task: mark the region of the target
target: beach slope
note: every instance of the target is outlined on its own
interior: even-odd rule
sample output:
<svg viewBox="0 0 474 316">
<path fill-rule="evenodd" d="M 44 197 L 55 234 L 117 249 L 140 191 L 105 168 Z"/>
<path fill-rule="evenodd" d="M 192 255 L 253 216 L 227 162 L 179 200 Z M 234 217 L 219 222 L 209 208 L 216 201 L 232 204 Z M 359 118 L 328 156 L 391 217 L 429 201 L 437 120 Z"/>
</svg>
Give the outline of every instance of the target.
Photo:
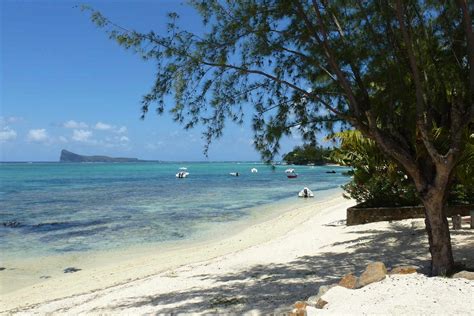
<svg viewBox="0 0 474 316">
<path fill-rule="evenodd" d="M 338 197 L 322 201 L 316 201 L 285 211 L 278 216 L 250 226 L 229 237 L 220 240 L 203 243 L 192 248 L 176 249 L 168 253 L 152 254 L 100 269 L 80 272 L 13 292 L 2 297 L 2 310 L 11 312 L 121 314 L 168 313 L 240 313 L 256 314 L 289 311 L 294 302 L 316 294 L 320 285 L 337 282 L 343 274 L 350 272 L 360 273 L 370 261 L 383 261 L 388 266 L 407 264 L 428 268 L 429 260 L 428 247 L 422 220 L 409 220 L 391 223 L 385 222 L 349 227 L 345 227 L 345 209 L 355 203 Z M 461 261 L 473 262 L 469 250 L 474 239 L 472 233 L 453 232 L 454 252 L 461 257 Z M 464 287 L 473 285 L 468 281 Z"/>
</svg>

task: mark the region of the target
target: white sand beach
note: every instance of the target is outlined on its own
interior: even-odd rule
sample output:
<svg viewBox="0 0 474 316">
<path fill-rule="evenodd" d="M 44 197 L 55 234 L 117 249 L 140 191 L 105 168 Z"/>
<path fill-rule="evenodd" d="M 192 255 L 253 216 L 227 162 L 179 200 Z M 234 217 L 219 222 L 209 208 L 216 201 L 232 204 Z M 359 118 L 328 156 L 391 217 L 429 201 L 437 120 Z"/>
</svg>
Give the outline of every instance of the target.
<svg viewBox="0 0 474 316">
<path fill-rule="evenodd" d="M 370 261 L 383 261 L 388 267 L 403 264 L 420 266 L 422 273 L 428 267 L 429 257 L 427 241 L 422 220 L 408 220 L 396 222 L 383 222 L 349 227 L 345 226 L 345 209 L 355 203 L 338 196 L 322 201 L 314 201 L 298 207 L 289 209 L 277 216 L 245 228 L 230 236 L 196 244 L 191 247 L 179 247 L 122 259 L 115 264 L 86 268 L 73 274 L 64 274 L 24 288 L 2 295 L 0 311 L 8 313 L 17 312 L 47 314 L 158 314 L 181 313 L 220 313 L 257 314 L 289 311 L 294 302 L 316 294 L 320 285 L 337 282 L 346 272 L 360 273 Z M 363 296 L 364 308 L 349 299 L 350 309 L 340 308 L 348 294 L 344 291 L 329 291 L 326 295 L 332 295 L 327 306 L 318 312 L 338 314 L 385 313 L 405 314 L 412 310 L 422 314 L 436 314 L 437 306 L 444 303 L 454 292 L 447 292 L 447 297 L 428 304 L 429 300 L 444 294 L 435 289 L 443 282 L 457 293 L 456 300 L 465 303 L 456 305 L 456 313 L 473 314 L 472 297 L 474 282 L 463 279 L 424 278 L 422 282 L 417 279 L 395 295 L 404 297 L 394 309 L 370 309 L 370 292 L 376 292 L 383 297 L 396 278 L 391 277 L 384 281 L 353 292 Z M 452 232 L 455 259 L 473 267 L 474 259 L 474 231 L 467 229 Z M 416 295 L 422 295 L 427 298 L 418 303 Z M 338 297 L 343 298 L 337 305 Z"/>
</svg>

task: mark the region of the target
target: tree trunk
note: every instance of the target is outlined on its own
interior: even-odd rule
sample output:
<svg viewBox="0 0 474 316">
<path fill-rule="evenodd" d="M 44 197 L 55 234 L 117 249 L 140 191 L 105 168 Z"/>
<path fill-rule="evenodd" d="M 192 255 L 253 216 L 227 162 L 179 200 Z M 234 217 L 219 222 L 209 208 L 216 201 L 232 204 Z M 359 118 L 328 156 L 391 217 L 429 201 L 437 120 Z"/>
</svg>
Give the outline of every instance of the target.
<svg viewBox="0 0 474 316">
<path fill-rule="evenodd" d="M 429 240 L 429 249 L 432 257 L 431 268 L 431 276 L 447 275 L 454 271 L 454 262 L 451 244 L 450 233 L 447 218 L 444 211 L 445 205 L 443 194 L 438 194 L 431 192 L 421 198 L 424 205 L 426 217 L 425 222 Z"/>
</svg>

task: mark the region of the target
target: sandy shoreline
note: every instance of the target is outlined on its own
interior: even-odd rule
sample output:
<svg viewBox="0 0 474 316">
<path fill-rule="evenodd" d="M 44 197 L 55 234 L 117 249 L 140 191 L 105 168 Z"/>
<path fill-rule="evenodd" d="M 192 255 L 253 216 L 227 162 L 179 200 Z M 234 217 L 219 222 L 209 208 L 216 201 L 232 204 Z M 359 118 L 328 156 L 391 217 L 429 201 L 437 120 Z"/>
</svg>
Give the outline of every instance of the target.
<svg viewBox="0 0 474 316">
<path fill-rule="evenodd" d="M 288 210 L 275 217 L 245 228 L 236 234 L 218 241 L 204 243 L 187 249 L 175 249 L 165 253 L 148 255 L 105 267 L 81 271 L 19 290 L 2 296 L 1 311 L 6 312 L 87 314 L 206 313 L 223 313 L 256 314 L 285 311 L 296 301 L 316 294 L 320 285 L 336 282 L 344 274 L 350 272 L 360 273 L 370 261 L 384 261 L 388 267 L 399 264 L 411 264 L 426 268 L 429 261 L 428 247 L 422 220 L 409 220 L 391 223 L 384 222 L 348 227 L 344 226 L 345 210 L 354 203 L 340 197 L 334 198 L 323 201 L 312 201 L 306 205 Z M 472 248 L 474 237 L 473 231 L 465 230 L 452 233 L 455 254 L 457 260 L 472 265 L 474 258 Z"/>
<path fill-rule="evenodd" d="M 75 253 L 70 253 L 22 258 L 3 256 L 0 260 L 0 266 L 6 268 L 1 272 L 0 295 L 5 295 L 23 288 L 42 283 L 49 279 L 64 277 L 63 269 L 73 267 L 86 271 L 94 271 L 108 269 L 115 267 L 120 263 L 135 261 L 139 258 L 151 258 L 150 253 L 166 257 L 175 256 L 181 252 L 187 253 L 188 249 L 205 248 L 216 241 L 216 235 L 221 239 L 225 239 L 237 234 L 251 226 L 276 218 L 282 214 L 295 209 L 323 201 L 327 202 L 340 196 L 341 189 L 337 188 L 320 191 L 326 195 L 309 200 L 294 198 L 289 198 L 273 203 L 252 207 L 245 211 L 249 214 L 236 221 L 223 222 L 218 224 L 202 223 L 203 227 L 198 226 L 196 230 L 203 232 L 189 239 L 168 242 L 152 243 L 141 246 L 135 246 L 116 249 Z M 177 264 L 185 264 L 191 262 L 192 258 L 180 256 L 182 261 L 169 264 L 159 263 L 159 269 L 166 269 Z M 257 243 L 259 239 L 253 240 L 246 239 L 247 243 L 241 244 Z M 142 277 L 147 275 L 140 273 L 134 277 Z M 136 266 L 137 262 L 132 262 L 131 266 Z M 121 280 L 126 282 L 129 278 Z M 218 255 L 224 252 L 212 254 Z M 159 270 L 153 270 L 154 274 Z"/>
<path fill-rule="evenodd" d="M 273 217 L 269 214 L 259 219 L 261 221 L 247 227 L 237 224 L 232 229 L 241 229 L 241 231 L 234 233 L 222 240 L 207 240 L 190 244 L 166 246 L 159 248 L 160 253 L 150 253 L 153 248 L 149 247 L 127 251 L 110 252 L 110 256 L 121 260 L 117 263 L 112 263 L 108 256 L 90 254 L 88 258 L 75 258 L 75 256 L 65 256 L 63 262 L 56 257 L 35 259 L 38 266 L 58 265 L 67 266 L 72 264 L 81 268 L 81 271 L 71 274 L 65 274 L 58 268 L 59 273 L 44 281 L 12 292 L 3 294 L 0 302 L 1 312 L 28 305 L 32 305 L 47 301 L 93 291 L 136 280 L 190 263 L 204 261 L 266 242 L 287 232 L 313 215 L 314 212 L 324 211 L 327 207 L 349 202 L 341 200 L 338 193 L 331 192 L 323 201 L 306 201 L 306 203 L 297 203 L 295 207 L 287 203 L 281 205 L 281 208 L 274 211 L 279 216 Z M 2 283 L 15 281 L 2 276 Z"/>
</svg>

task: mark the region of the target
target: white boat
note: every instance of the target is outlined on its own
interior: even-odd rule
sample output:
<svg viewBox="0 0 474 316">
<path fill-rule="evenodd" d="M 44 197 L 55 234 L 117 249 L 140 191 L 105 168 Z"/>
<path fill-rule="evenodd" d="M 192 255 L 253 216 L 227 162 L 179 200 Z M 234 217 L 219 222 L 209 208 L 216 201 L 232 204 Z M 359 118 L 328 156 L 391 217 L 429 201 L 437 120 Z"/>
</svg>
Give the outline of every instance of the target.
<svg viewBox="0 0 474 316">
<path fill-rule="evenodd" d="M 305 187 L 304 186 L 303 190 L 301 190 L 298 194 L 299 197 L 307 198 L 311 198 L 314 197 L 314 194 L 309 188 Z"/>
<path fill-rule="evenodd" d="M 252 168 L 251 171 L 251 173 L 257 173 L 258 171 L 258 169 L 254 168 Z"/>
<path fill-rule="evenodd" d="M 298 174 L 294 172 L 290 172 L 286 174 L 287 176 L 287 178 L 297 178 Z"/>
<path fill-rule="evenodd" d="M 183 167 L 179 168 L 179 170 L 187 170 L 187 168 L 186 167 Z"/>
<path fill-rule="evenodd" d="M 189 174 L 190 173 L 183 171 L 181 171 L 176 174 L 176 178 L 186 178 Z"/>
<path fill-rule="evenodd" d="M 237 172 L 233 172 L 229 173 L 231 176 L 235 176 L 238 177 L 239 175 L 239 173 Z"/>
<path fill-rule="evenodd" d="M 290 168 L 288 169 L 287 170 L 286 168 L 285 173 L 293 173 L 296 171 L 294 169 Z"/>
</svg>

